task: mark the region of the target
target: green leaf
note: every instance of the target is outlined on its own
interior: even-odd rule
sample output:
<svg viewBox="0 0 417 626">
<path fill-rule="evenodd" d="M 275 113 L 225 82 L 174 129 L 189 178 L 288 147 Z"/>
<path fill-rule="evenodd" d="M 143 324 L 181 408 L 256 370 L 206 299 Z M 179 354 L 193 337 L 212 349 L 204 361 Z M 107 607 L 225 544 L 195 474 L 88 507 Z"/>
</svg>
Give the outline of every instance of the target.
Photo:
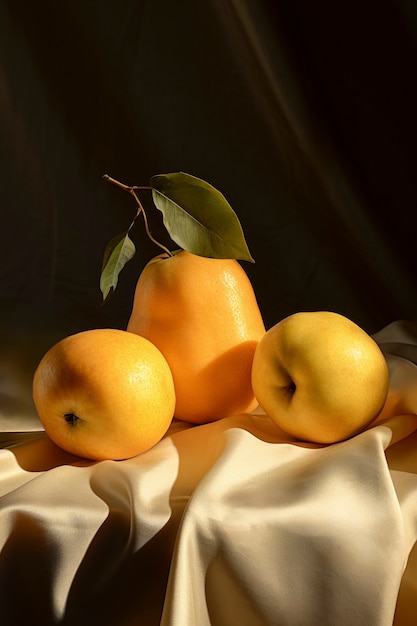
<svg viewBox="0 0 417 626">
<path fill-rule="evenodd" d="M 208 183 L 194 176 L 181 172 L 156 175 L 151 178 L 150 183 L 155 206 L 162 212 L 164 224 L 172 240 L 185 250 L 200 256 L 216 258 L 231 258 L 254 262 L 246 243 L 241 225 L 236 214 L 221 192 Z"/>
<path fill-rule="evenodd" d="M 134 243 L 130 238 L 127 231 L 113 238 L 107 246 L 105 251 L 101 273 L 100 282 L 100 286 L 103 296 L 103 301 L 106 301 L 112 294 L 117 286 L 119 274 L 122 270 L 128 261 L 132 259 L 136 251 Z"/>
</svg>

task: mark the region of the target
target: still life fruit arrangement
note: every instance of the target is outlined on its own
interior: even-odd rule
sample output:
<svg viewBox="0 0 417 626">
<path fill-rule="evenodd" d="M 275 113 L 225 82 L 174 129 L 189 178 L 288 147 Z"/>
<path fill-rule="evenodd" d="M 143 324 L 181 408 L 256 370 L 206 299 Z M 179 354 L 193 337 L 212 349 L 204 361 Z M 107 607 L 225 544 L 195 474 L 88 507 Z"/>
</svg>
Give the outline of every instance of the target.
<svg viewBox="0 0 417 626">
<path fill-rule="evenodd" d="M 300 312 L 290 315 L 266 331 L 251 282 L 239 261 L 253 262 L 238 218 L 224 196 L 208 182 L 182 172 L 153 176 L 146 187 L 125 185 L 108 176 L 103 178 L 130 193 L 137 203 L 137 212 L 127 231 L 114 238 L 105 250 L 100 282 L 104 302 L 114 293 L 121 270 L 135 255 L 135 246 L 129 234 L 137 218 L 142 217 L 147 236 L 163 250 L 145 265 L 137 281 L 130 318 L 126 330 L 107 328 L 82 331 L 64 338 L 50 348 L 40 361 L 33 378 L 33 399 L 37 413 L 46 433 L 55 444 L 70 453 L 93 460 L 122 460 L 145 452 L 162 439 L 174 419 L 193 424 L 201 424 L 252 411 L 259 406 L 280 429 L 298 440 L 326 444 L 338 442 L 357 434 L 375 420 L 385 404 L 389 386 L 389 374 L 385 357 L 372 337 L 344 315 L 327 311 Z M 153 239 L 139 194 L 143 190 L 151 190 L 154 204 L 161 213 L 170 238 L 180 248 L 173 251 Z"/>
</svg>

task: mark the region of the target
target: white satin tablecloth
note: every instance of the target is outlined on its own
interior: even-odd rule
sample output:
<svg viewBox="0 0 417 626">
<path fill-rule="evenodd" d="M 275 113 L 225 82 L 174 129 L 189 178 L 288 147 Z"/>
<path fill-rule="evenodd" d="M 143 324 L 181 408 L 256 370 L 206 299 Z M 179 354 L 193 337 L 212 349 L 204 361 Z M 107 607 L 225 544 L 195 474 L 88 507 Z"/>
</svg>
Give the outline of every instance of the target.
<svg viewBox="0 0 417 626">
<path fill-rule="evenodd" d="M 198 427 L 175 421 L 165 438 L 150 451 L 127 461 L 90 462 L 69 455 L 54 446 L 38 428 L 10 431 L 10 424 L 0 435 L 0 626 L 30 625 L 189 626 L 414 626 L 417 622 L 417 325 L 397 321 L 375 335 L 386 355 L 391 373 L 391 393 L 399 399 L 400 413 L 379 422 L 348 441 L 328 446 L 308 445 L 290 440 L 265 416 L 259 413 L 239 415 Z"/>
</svg>

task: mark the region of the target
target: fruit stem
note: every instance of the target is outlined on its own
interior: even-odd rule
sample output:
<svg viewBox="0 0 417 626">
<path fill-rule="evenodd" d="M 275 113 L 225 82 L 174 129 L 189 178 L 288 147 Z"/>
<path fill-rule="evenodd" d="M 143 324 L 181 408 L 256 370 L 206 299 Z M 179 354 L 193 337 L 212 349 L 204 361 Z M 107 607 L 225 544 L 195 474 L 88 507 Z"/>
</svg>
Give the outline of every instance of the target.
<svg viewBox="0 0 417 626">
<path fill-rule="evenodd" d="M 142 213 L 144 221 L 145 230 L 147 235 L 153 243 L 165 251 L 168 255 L 172 257 L 173 253 L 166 247 L 155 239 L 152 235 L 150 231 L 146 214 L 144 208 L 137 195 L 135 190 L 140 190 L 145 189 L 150 190 L 153 188 L 150 186 L 130 186 L 126 185 L 115 179 L 106 174 L 104 174 L 102 178 L 128 192 L 134 197 L 137 203 L 139 208 L 136 215 L 133 220 L 128 229 L 128 233 L 131 230 L 136 220 L 140 213 Z"/>
<path fill-rule="evenodd" d="M 134 197 L 140 208 L 139 212 L 141 212 L 143 216 L 144 224 L 146 233 L 153 243 L 160 247 L 163 250 L 170 256 L 173 256 L 172 252 L 166 247 L 155 239 L 152 235 L 150 231 L 146 214 L 144 209 L 137 195 L 134 190 L 133 186 L 130 191 Z"/>
<path fill-rule="evenodd" d="M 106 174 L 105 174 L 101 177 L 105 180 L 119 187 L 124 190 L 129 192 L 132 193 L 132 190 L 144 189 L 148 189 L 149 190 L 153 188 L 150 186 L 129 186 L 113 178 Z"/>
</svg>

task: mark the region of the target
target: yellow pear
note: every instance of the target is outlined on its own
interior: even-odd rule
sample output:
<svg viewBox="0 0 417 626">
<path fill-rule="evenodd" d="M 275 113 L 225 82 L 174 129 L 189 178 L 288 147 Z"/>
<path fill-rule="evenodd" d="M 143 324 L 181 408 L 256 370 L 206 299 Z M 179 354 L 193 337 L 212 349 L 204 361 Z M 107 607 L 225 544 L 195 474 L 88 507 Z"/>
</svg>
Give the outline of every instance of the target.
<svg viewBox="0 0 417 626">
<path fill-rule="evenodd" d="M 182 250 L 172 256 L 162 254 L 152 259 L 144 268 L 137 283 L 132 311 L 127 327 L 128 331 L 145 337 L 158 347 L 168 362 L 173 375 L 176 395 L 175 418 L 195 423 L 204 423 L 251 410 L 257 405 L 251 386 L 251 371 L 254 351 L 266 331 L 251 283 L 245 271 L 236 260 L 205 258 Z"/>
</svg>

